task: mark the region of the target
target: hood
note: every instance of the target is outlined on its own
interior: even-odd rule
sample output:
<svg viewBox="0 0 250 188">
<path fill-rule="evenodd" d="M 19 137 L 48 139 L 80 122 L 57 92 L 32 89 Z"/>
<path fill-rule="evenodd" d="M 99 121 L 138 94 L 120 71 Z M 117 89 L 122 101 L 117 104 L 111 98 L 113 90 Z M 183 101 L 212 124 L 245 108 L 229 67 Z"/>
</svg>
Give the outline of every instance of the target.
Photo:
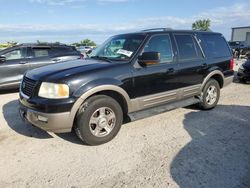
<svg viewBox="0 0 250 188">
<path fill-rule="evenodd" d="M 66 78 L 79 73 L 84 74 L 82 73 L 88 72 L 92 70 L 96 70 L 111 66 L 114 64 L 108 62 L 97 60 L 91 59 L 87 59 L 89 60 L 80 60 L 70 61 L 59 63 L 49 65 L 35 69 L 28 71 L 26 74 L 27 77 L 34 80 L 40 80 L 44 81 L 48 79 L 55 81 L 58 79 Z"/>
</svg>

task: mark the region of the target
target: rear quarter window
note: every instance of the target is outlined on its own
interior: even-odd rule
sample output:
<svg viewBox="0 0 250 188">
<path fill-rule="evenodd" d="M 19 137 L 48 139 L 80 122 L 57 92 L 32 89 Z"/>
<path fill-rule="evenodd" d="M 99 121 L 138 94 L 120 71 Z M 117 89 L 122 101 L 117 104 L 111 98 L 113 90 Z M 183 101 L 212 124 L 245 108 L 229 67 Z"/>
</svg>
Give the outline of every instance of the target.
<svg viewBox="0 0 250 188">
<path fill-rule="evenodd" d="M 33 56 L 34 57 L 38 58 L 39 57 L 48 57 L 49 56 L 50 48 L 32 48 Z"/>
<path fill-rule="evenodd" d="M 206 53 L 207 58 L 215 58 L 226 57 L 231 56 L 231 52 L 227 43 L 223 36 L 220 34 L 202 34 L 202 46 L 205 50 L 205 55 Z"/>
</svg>

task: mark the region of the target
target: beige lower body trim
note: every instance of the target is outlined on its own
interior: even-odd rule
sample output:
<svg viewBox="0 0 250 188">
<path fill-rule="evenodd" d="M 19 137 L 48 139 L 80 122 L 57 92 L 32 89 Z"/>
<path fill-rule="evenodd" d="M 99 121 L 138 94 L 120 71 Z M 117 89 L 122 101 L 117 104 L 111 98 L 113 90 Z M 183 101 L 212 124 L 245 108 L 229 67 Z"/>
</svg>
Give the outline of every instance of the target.
<svg viewBox="0 0 250 188">
<path fill-rule="evenodd" d="M 224 83 L 223 87 L 227 86 L 233 82 L 234 76 L 228 76 L 230 77 L 225 77 L 224 79 Z"/>
<path fill-rule="evenodd" d="M 70 116 L 70 112 L 56 113 L 43 113 L 39 112 L 26 108 L 21 108 L 21 113 L 23 113 L 25 114 L 23 118 L 33 125 L 37 127 L 46 131 L 57 133 L 61 133 L 70 132 L 72 128 L 72 123 L 69 119 Z M 43 116 L 41 117 L 47 118 L 47 122 L 40 121 L 38 118 L 38 116 Z"/>
<path fill-rule="evenodd" d="M 160 93 L 146 96 L 137 98 L 131 100 L 131 104 L 132 110 L 131 108 L 130 112 L 133 112 L 149 108 L 153 107 L 178 100 L 183 99 L 194 96 L 199 95 L 201 91 L 201 84 L 193 86 L 191 86 L 175 90 Z"/>
<path fill-rule="evenodd" d="M 209 74 L 203 82 L 202 84 L 195 85 L 165 92 L 155 94 L 141 97 L 133 99 L 130 99 L 127 93 L 121 88 L 117 86 L 109 85 L 100 86 L 90 90 L 83 94 L 75 103 L 70 112 L 55 114 L 45 114 L 28 109 L 27 118 L 31 123 L 40 128 L 47 131 L 57 132 L 70 132 L 74 123 L 74 119 L 76 115 L 78 110 L 84 101 L 90 96 L 100 91 L 108 90 L 115 91 L 121 94 L 124 98 L 127 103 L 128 107 L 128 113 L 130 113 L 161 105 L 164 104 L 191 97 L 200 95 L 201 91 L 205 84 L 207 80 L 216 74 L 221 75 L 223 79 L 224 83 L 224 87 L 231 83 L 233 80 L 233 76 L 227 77 L 225 79 L 221 72 L 216 70 Z M 40 122 L 37 118 L 38 114 L 48 117 L 48 123 Z"/>
</svg>

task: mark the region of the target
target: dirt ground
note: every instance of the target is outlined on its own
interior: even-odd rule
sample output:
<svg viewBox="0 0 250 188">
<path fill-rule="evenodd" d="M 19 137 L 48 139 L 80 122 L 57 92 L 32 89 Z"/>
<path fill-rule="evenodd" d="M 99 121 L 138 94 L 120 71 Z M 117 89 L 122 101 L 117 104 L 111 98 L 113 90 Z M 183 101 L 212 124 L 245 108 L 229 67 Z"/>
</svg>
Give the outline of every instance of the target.
<svg viewBox="0 0 250 188">
<path fill-rule="evenodd" d="M 221 91 L 221 98 L 217 107 L 210 111 L 201 111 L 192 107 L 182 108 L 123 125 L 117 137 L 109 143 L 94 147 L 83 145 L 73 133 L 63 134 L 48 133 L 22 122 L 18 113 L 18 93 L 0 94 L 0 187 L 130 187 L 183 187 L 194 188 L 198 187 L 217 188 L 225 187 L 230 188 L 236 187 L 245 188 L 250 187 L 250 84 L 243 84 L 235 82 Z"/>
</svg>

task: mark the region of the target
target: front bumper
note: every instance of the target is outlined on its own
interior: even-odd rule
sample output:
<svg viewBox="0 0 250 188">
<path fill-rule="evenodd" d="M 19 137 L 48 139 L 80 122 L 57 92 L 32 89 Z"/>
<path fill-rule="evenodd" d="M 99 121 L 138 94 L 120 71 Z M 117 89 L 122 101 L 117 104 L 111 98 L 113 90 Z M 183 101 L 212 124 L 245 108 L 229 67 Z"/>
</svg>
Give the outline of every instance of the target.
<svg viewBox="0 0 250 188">
<path fill-rule="evenodd" d="M 52 132 L 59 133 L 71 132 L 72 126 L 72 124 L 70 120 L 70 112 L 52 113 L 45 113 L 30 109 L 25 106 L 20 102 L 19 101 L 20 105 L 19 112 L 20 112 L 20 116 L 21 116 L 23 120 L 27 121 L 35 126 L 40 128 L 46 131 Z"/>
</svg>

